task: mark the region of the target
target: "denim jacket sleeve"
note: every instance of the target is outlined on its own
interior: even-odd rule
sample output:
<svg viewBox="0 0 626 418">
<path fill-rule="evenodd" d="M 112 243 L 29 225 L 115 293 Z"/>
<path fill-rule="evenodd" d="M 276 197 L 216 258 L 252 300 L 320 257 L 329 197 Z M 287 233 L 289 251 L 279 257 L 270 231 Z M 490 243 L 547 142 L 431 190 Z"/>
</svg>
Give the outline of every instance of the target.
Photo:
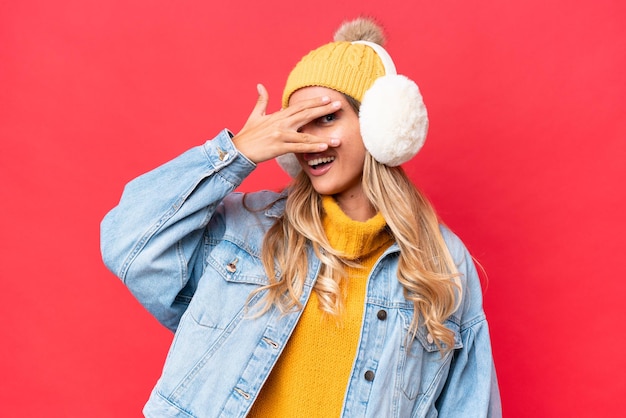
<svg viewBox="0 0 626 418">
<path fill-rule="evenodd" d="M 224 130 L 218 136 L 202 145 L 191 149 L 169 162 L 133 180 L 126 185 L 119 204 L 106 215 L 101 224 L 101 250 L 103 259 L 108 268 L 119 277 L 144 307 L 164 325 L 174 332 L 192 296 L 202 271 L 202 261 L 198 254 L 202 242 L 204 230 L 220 202 L 241 183 L 246 176 L 255 168 L 255 164 L 238 152 L 231 140 L 230 132 Z"/>
<path fill-rule="evenodd" d="M 453 258 L 456 262 L 464 284 L 465 290 L 459 310 L 461 321 L 460 331 L 462 342 L 462 348 L 455 350 L 450 366 L 445 384 L 437 401 L 436 406 L 440 416 L 465 418 L 480 417 L 492 417 L 496 418 L 502 416 L 500 396 L 495 368 L 492 355 L 490 337 L 487 321 L 482 306 L 482 290 L 480 282 L 473 260 L 465 247 L 457 237 L 445 228 L 443 233 Z"/>
</svg>

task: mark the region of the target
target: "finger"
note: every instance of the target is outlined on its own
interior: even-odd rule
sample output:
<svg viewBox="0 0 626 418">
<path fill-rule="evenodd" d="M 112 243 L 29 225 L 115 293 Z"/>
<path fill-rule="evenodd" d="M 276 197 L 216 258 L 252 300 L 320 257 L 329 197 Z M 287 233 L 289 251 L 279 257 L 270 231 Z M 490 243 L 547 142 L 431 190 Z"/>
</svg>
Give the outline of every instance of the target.
<svg viewBox="0 0 626 418">
<path fill-rule="evenodd" d="M 288 152 L 302 153 L 311 152 L 319 152 L 325 150 L 330 147 L 336 147 L 340 145 L 340 139 L 336 138 L 322 137 L 306 133 L 294 133 L 289 135 L 285 139 L 285 144 Z"/>
<path fill-rule="evenodd" d="M 342 108 L 342 102 L 338 101 L 334 101 L 323 105 L 312 107 L 305 108 L 299 111 L 292 116 L 294 122 L 298 128 L 316 119 L 336 112 Z"/>
<path fill-rule="evenodd" d="M 293 104 L 289 105 L 287 108 L 283 109 L 284 114 L 290 116 L 298 113 L 308 109 L 317 108 L 321 106 L 325 106 L 332 102 L 329 96 L 320 96 L 313 98 L 309 99 Z"/>
<path fill-rule="evenodd" d="M 330 147 L 326 141 L 320 141 L 316 138 L 308 136 L 306 138 L 302 138 L 302 142 L 295 142 L 289 144 L 289 151 L 297 154 L 302 153 L 315 153 L 322 152 L 328 149 Z"/>
<path fill-rule="evenodd" d="M 267 107 L 269 102 L 269 95 L 266 89 L 261 83 L 257 84 L 257 89 L 258 95 L 257 102 L 253 111 L 253 113 L 262 116 L 266 114 Z"/>
</svg>

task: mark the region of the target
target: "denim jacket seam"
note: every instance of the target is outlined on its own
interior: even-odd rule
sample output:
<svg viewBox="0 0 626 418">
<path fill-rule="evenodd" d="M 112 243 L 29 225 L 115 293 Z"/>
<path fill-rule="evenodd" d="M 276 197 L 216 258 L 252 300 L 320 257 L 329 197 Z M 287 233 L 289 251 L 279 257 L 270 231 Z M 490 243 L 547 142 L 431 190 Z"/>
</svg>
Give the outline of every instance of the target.
<svg viewBox="0 0 626 418">
<path fill-rule="evenodd" d="M 178 256 L 179 265 L 180 269 L 179 270 L 179 283 L 182 287 L 187 276 L 188 272 L 188 268 L 187 261 L 184 254 L 183 248 L 182 241 L 178 241 L 176 247 L 176 252 Z"/>
<path fill-rule="evenodd" d="M 231 320 L 216 339 L 211 346 L 207 347 L 207 349 L 200 358 L 173 389 L 169 397 L 172 399 L 177 399 L 183 395 L 186 391 L 191 383 L 207 364 L 213 354 L 220 349 L 223 343 L 232 336 L 234 330 L 244 318 L 246 314 L 246 307 L 242 307 L 236 315 Z M 262 296 L 257 294 L 250 301 L 252 304 Z"/>
<path fill-rule="evenodd" d="M 119 276 L 125 284 L 126 282 L 126 275 L 131 266 L 136 259 L 137 255 L 142 251 L 150 239 L 154 237 L 159 230 L 168 220 L 172 218 L 182 205 L 182 203 L 178 203 L 181 199 L 179 198 L 175 204 L 170 206 L 170 207 L 158 220 L 158 221 L 151 225 L 135 244 L 122 265 L 119 272 Z"/>
<path fill-rule="evenodd" d="M 191 418 L 198 418 L 193 414 L 176 403 L 172 402 L 169 398 L 164 395 L 157 389 L 155 392 L 158 397 L 172 407 Z"/>
<path fill-rule="evenodd" d="M 425 406 L 427 409 L 430 404 L 429 400 L 431 399 L 439 386 L 441 382 L 443 374 L 448 370 L 452 359 L 452 352 L 449 352 L 445 354 L 445 357 L 439 363 L 439 367 L 434 377 L 430 382 L 427 388 L 422 393 L 417 395 L 421 398 L 419 400 L 415 406 L 415 411 L 421 411 Z"/>
<path fill-rule="evenodd" d="M 468 330 L 472 329 L 477 325 L 486 321 L 486 317 L 484 313 L 479 313 L 479 314 L 470 319 L 470 320 L 462 322 L 460 325 L 460 332 L 464 332 Z"/>
<path fill-rule="evenodd" d="M 216 172 L 208 172 L 203 176 L 188 189 L 175 200 L 156 222 L 152 224 L 135 244 L 122 265 L 119 272 L 119 276 L 125 284 L 126 282 L 126 275 L 130 267 L 135 260 L 137 256 L 144 248 L 150 239 L 152 239 L 165 224 L 183 207 L 184 203 L 202 181 Z"/>
</svg>

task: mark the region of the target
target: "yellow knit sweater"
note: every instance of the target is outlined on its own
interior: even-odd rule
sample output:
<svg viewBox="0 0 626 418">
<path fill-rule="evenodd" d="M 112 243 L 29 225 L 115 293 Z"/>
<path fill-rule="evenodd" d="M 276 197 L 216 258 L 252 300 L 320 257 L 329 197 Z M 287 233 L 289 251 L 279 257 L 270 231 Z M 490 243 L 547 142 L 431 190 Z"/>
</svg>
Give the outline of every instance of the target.
<svg viewBox="0 0 626 418">
<path fill-rule="evenodd" d="M 367 278 L 375 262 L 392 242 L 392 238 L 385 229 L 385 221 L 380 213 L 365 222 L 354 221 L 343 213 L 332 197 L 324 197 L 322 202 L 325 212 L 323 219 L 324 228 L 332 247 L 345 253 L 347 258 L 354 260 L 358 259 L 363 268 L 347 268 L 348 282 L 344 313 L 340 319 L 324 316 L 318 306 L 318 296 L 314 291 L 303 311 L 302 316 L 282 354 L 255 402 L 249 417 L 339 417 L 360 334 Z"/>
</svg>

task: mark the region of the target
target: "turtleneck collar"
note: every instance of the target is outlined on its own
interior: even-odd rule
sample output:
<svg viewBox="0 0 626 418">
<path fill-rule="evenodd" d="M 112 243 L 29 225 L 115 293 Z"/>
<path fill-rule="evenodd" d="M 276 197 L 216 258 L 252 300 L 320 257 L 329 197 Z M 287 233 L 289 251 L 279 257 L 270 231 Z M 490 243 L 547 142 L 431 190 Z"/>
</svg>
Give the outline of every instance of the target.
<svg viewBox="0 0 626 418">
<path fill-rule="evenodd" d="M 322 196 L 322 204 L 324 212 L 322 219 L 324 229 L 331 246 L 336 250 L 343 252 L 348 259 L 355 259 L 362 258 L 388 244 L 392 241 L 392 237 L 386 229 L 386 222 L 380 212 L 368 220 L 364 222 L 354 220 L 349 217 L 343 212 L 334 198 L 330 196 Z"/>
</svg>

